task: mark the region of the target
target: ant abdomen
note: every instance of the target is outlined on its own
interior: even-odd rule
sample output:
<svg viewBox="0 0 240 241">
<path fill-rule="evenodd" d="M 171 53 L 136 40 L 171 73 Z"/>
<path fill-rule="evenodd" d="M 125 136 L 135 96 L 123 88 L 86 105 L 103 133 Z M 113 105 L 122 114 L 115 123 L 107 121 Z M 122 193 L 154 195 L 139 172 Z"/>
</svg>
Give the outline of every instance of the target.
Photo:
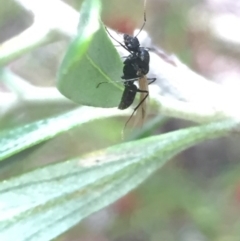
<svg viewBox="0 0 240 241">
<path fill-rule="evenodd" d="M 118 108 L 118 109 L 123 110 L 129 107 L 133 102 L 135 98 L 136 94 L 138 90 L 136 85 L 131 82 L 126 82 L 125 85 L 124 91 L 119 105 Z"/>
</svg>

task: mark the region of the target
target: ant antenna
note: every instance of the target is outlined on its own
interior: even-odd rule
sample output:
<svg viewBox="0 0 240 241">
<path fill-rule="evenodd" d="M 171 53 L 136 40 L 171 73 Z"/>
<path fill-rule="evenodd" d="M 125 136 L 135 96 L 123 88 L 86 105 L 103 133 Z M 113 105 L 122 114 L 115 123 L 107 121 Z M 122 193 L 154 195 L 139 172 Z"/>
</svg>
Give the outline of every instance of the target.
<svg viewBox="0 0 240 241">
<path fill-rule="evenodd" d="M 124 45 L 120 42 L 114 37 L 113 36 L 108 30 L 106 26 L 105 25 L 105 29 L 109 36 L 114 40 L 121 46 L 130 53 L 131 53 L 126 47 L 125 45 Z"/>
<path fill-rule="evenodd" d="M 135 37 L 136 38 L 140 33 L 143 29 L 146 23 L 146 4 L 147 0 L 144 0 L 144 21 L 142 25 L 142 26 L 139 31 Z"/>
</svg>

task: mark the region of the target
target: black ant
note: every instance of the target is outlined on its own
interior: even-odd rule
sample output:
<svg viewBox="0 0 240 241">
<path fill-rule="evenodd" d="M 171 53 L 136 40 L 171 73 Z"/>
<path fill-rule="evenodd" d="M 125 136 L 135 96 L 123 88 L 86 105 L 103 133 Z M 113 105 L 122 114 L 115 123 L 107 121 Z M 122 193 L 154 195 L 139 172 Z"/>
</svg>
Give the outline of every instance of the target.
<svg viewBox="0 0 240 241">
<path fill-rule="evenodd" d="M 118 107 L 119 109 L 123 110 L 129 107 L 133 102 L 137 93 L 141 93 L 140 97 L 140 101 L 136 107 L 135 107 L 133 112 L 125 124 L 124 129 L 140 106 L 142 106 L 142 113 L 141 118 L 143 123 L 146 114 L 146 106 L 143 105 L 149 94 L 148 85 L 154 82 L 157 78 L 146 78 L 146 74 L 149 72 L 149 68 L 150 56 L 148 51 L 145 47 L 140 47 L 139 41 L 137 37 L 140 33 L 144 27 L 146 22 L 146 13 L 145 9 L 146 5 L 146 0 L 144 2 L 144 20 L 143 24 L 141 28 L 136 36 L 132 36 L 124 33 L 123 38 L 124 44 L 115 39 L 109 32 L 106 27 L 106 30 L 110 37 L 111 37 L 130 53 L 130 55 L 126 57 L 125 61 L 122 63 L 124 64 L 123 71 L 123 76 L 121 77 L 124 81 L 124 91 L 120 103 Z M 139 85 L 141 89 L 137 88 L 137 87 L 134 83 L 135 81 L 139 81 Z M 151 82 L 147 84 L 147 80 L 151 80 Z M 101 84 L 100 82 L 97 87 Z"/>
<path fill-rule="evenodd" d="M 137 93 L 141 93 L 140 100 L 140 101 L 136 107 L 135 107 L 133 112 L 125 124 L 125 127 L 131 119 L 134 114 L 138 109 L 140 106 L 142 107 L 141 112 L 141 118 L 142 122 L 143 122 L 146 115 L 146 109 L 143 105 L 149 94 L 148 87 L 148 85 L 152 83 L 157 79 L 155 78 L 146 78 L 146 74 L 147 74 L 149 69 L 149 65 L 145 63 L 149 63 L 149 55 L 148 51 L 144 51 L 144 55 L 146 53 L 147 58 L 146 58 L 142 60 L 140 58 L 133 55 L 129 55 L 124 62 L 123 74 L 125 74 L 120 78 L 124 79 L 124 90 L 120 103 L 118 107 L 119 109 L 123 110 L 129 107 L 133 102 Z M 134 84 L 134 81 L 139 81 L 140 89 Z M 151 80 L 152 81 L 148 84 L 147 80 Z"/>
</svg>

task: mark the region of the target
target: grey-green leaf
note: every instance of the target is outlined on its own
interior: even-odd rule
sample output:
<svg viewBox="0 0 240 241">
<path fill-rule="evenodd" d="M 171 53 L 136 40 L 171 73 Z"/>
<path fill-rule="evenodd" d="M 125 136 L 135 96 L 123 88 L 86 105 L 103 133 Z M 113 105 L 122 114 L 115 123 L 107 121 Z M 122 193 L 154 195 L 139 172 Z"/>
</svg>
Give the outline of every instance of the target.
<svg viewBox="0 0 240 241">
<path fill-rule="evenodd" d="M 105 29 L 99 20 L 100 10 L 100 0 L 85 0 L 80 12 L 80 19 L 78 33 L 70 45 L 59 69 L 57 86 L 60 92 L 68 98 L 75 102 L 80 104 L 98 107 L 114 107 L 118 105 L 122 94 L 122 86 L 115 81 L 120 80 L 122 69 L 122 62 L 117 52 L 106 33 Z M 97 87 L 97 85 L 102 82 L 107 82 Z"/>
<path fill-rule="evenodd" d="M 81 107 L 81 108 L 53 118 L 49 118 L 19 127 L 15 128 L 11 130 L 0 132 L 0 160 L 2 160 L 17 153 L 30 147 L 40 143 L 53 137 L 58 134 L 66 131 L 74 127 L 95 119 L 104 117 L 108 117 L 118 113 L 117 110 L 100 109 L 88 107 Z"/>
<path fill-rule="evenodd" d="M 227 134 L 237 123 L 226 121 L 177 131 L 162 135 L 123 144 L 103 150 L 98 151 L 72 160 L 40 168 L 23 175 L 0 183 L 0 240 L 9 241 L 15 240 L 22 241 L 45 241 L 50 240 L 64 232 L 76 224 L 85 217 L 111 203 L 136 187 L 171 158 L 181 151 L 207 139 L 214 138 Z"/>
</svg>

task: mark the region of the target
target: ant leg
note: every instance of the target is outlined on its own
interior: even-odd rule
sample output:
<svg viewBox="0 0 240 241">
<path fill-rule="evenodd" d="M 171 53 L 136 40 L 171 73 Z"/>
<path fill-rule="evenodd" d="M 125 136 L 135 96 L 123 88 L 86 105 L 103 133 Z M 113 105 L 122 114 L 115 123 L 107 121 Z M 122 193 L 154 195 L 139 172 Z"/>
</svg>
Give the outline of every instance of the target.
<svg viewBox="0 0 240 241">
<path fill-rule="evenodd" d="M 141 93 L 145 93 L 146 95 L 144 97 L 134 109 L 134 110 L 131 115 L 128 119 L 124 126 L 123 133 L 127 125 L 133 116 L 134 114 L 141 105 L 142 105 L 149 95 L 149 91 L 145 90 L 143 90 L 137 89 L 136 92 Z M 156 78 L 147 78 L 147 80 L 151 80 L 151 82 L 147 84 L 149 85 L 156 81 Z M 134 81 L 139 79 L 133 79 L 131 80 L 125 80 L 128 81 Z"/>
<path fill-rule="evenodd" d="M 98 88 L 101 84 L 106 83 L 110 83 L 108 82 L 101 82 L 97 84 L 96 88 Z"/>
<path fill-rule="evenodd" d="M 134 78 L 132 79 L 126 79 L 115 81 L 116 82 L 126 83 L 127 82 L 134 82 L 139 80 L 139 78 Z M 106 83 L 110 83 L 106 81 L 107 82 L 101 82 L 97 84 L 96 88 L 98 88 L 101 84 Z M 157 79 L 155 77 L 154 80 L 149 83 L 148 84 L 148 85 L 152 83 Z"/>
<path fill-rule="evenodd" d="M 156 81 L 156 78 L 147 78 L 147 80 L 152 80 L 147 84 L 149 85 Z"/>
<path fill-rule="evenodd" d="M 134 114 L 137 110 L 139 108 L 149 95 L 149 91 L 137 89 L 136 92 L 141 93 L 146 93 L 145 97 L 144 97 L 134 109 L 134 110 L 131 115 L 128 119 L 124 126 L 123 132 L 124 131 L 127 125 L 133 116 Z"/>
<path fill-rule="evenodd" d="M 148 0 L 144 0 L 144 21 L 142 25 L 142 26 L 139 31 L 135 37 L 137 37 L 143 29 L 146 23 L 146 1 Z"/>
<path fill-rule="evenodd" d="M 130 82 L 134 82 L 139 80 L 139 76 L 138 78 L 126 79 L 124 79 L 120 82 L 125 82 L 123 83 Z M 122 77 L 124 77 L 123 75 Z"/>
<path fill-rule="evenodd" d="M 123 81 L 115 81 L 118 82 L 125 82 L 123 83 L 128 82 L 132 82 L 137 81 L 142 77 L 138 77 L 138 78 L 127 79 L 123 79 Z M 147 84 L 149 85 L 156 81 L 156 78 L 147 78 L 147 80 L 151 80 L 151 82 Z"/>
</svg>

